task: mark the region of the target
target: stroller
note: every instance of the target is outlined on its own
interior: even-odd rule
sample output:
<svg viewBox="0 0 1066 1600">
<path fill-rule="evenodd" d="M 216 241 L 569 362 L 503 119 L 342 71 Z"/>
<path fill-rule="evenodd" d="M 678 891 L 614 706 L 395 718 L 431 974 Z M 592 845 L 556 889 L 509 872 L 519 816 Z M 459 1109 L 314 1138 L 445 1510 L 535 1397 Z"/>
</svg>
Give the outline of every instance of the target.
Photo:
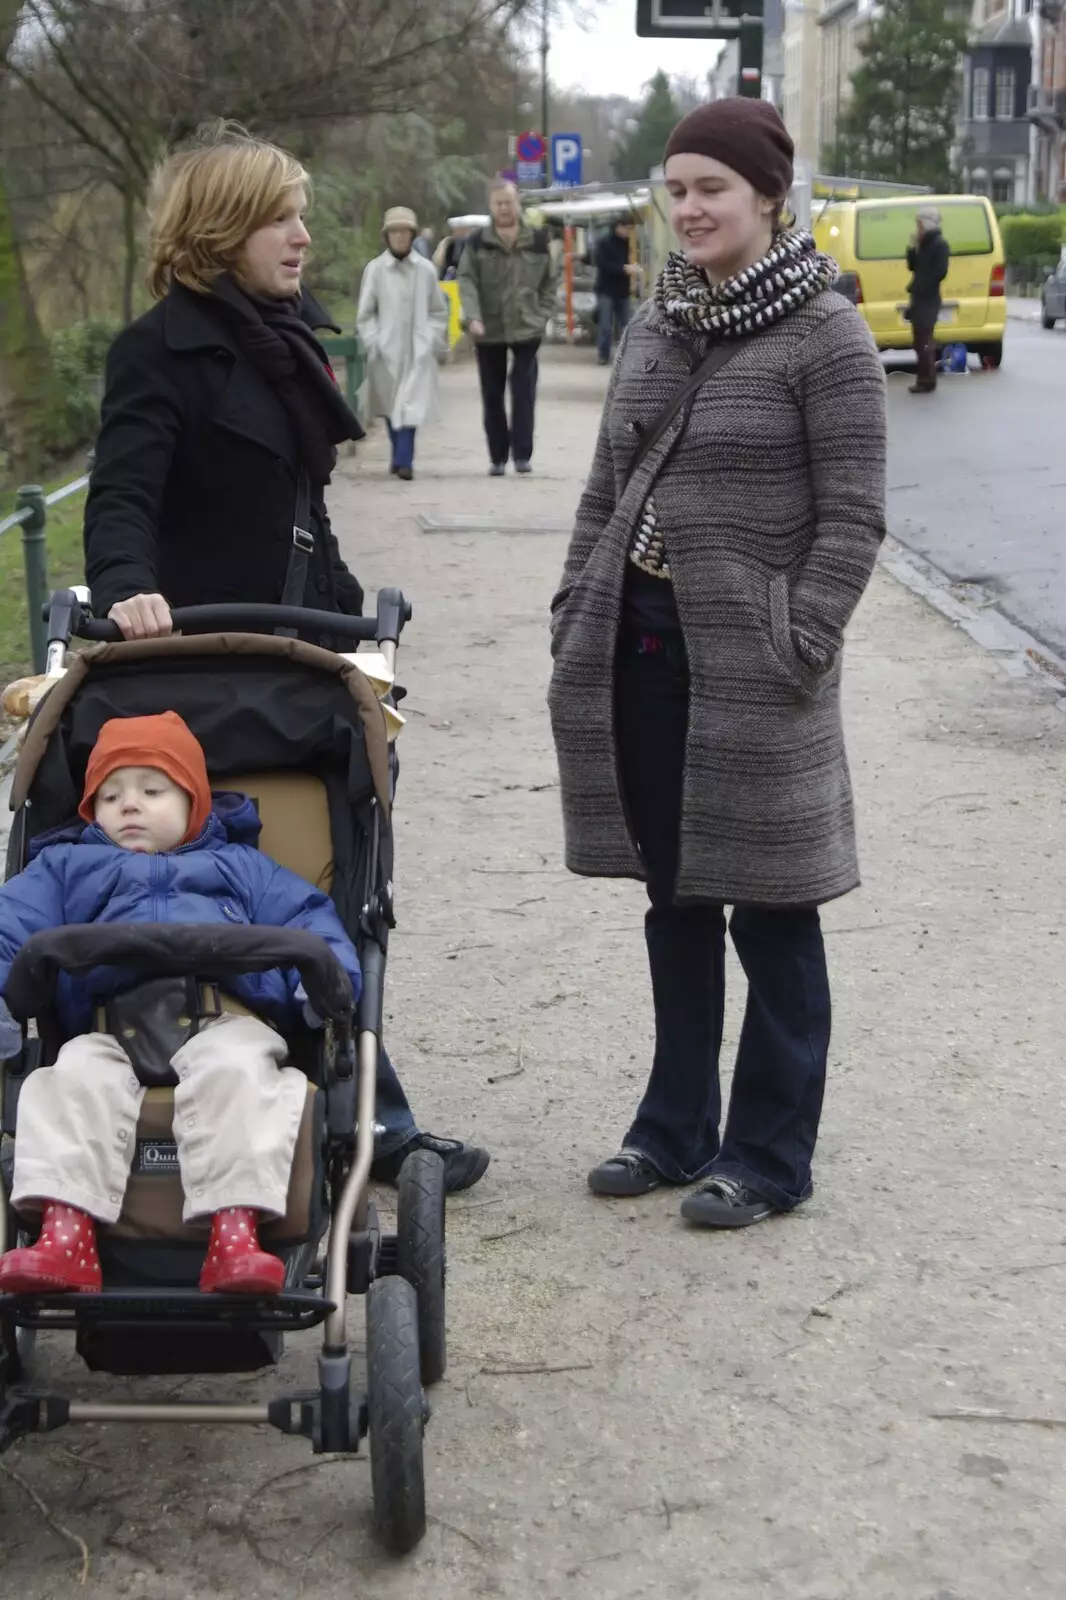
<svg viewBox="0 0 1066 1600">
<path fill-rule="evenodd" d="M 67 926 L 33 936 L 14 962 L 6 992 L 9 1009 L 26 1026 L 21 1054 L 0 1064 L 3 1146 L 0 1156 L 0 1252 L 34 1240 L 36 1231 L 9 1204 L 18 1095 L 28 1073 L 54 1060 L 63 1038 L 54 1001 L 61 976 L 112 964 L 130 972 L 140 1040 L 126 1047 L 145 1091 L 129 1185 L 120 1221 L 98 1231 L 105 1286 L 99 1294 L 0 1295 L 0 1453 L 20 1436 L 82 1422 L 256 1424 L 309 1438 L 315 1452 L 356 1452 L 369 1434 L 376 1533 L 391 1552 L 408 1552 L 426 1531 L 422 1439 L 429 1412 L 424 1392 L 445 1370 L 444 1171 L 440 1156 L 420 1149 L 407 1158 L 399 1177 L 397 1233 L 384 1236 L 368 1194 L 388 930 L 393 926 L 391 808 L 396 763 L 385 718 L 398 722 L 390 689 L 398 640 L 411 609 L 396 589 L 379 592 L 376 618 L 348 618 L 296 608 L 240 604 L 188 608 L 173 613 L 178 635 L 135 643 L 111 642 L 68 656 L 70 640 L 118 641 L 115 623 L 93 619 L 74 590 L 54 595 L 49 613 L 49 671 L 55 683 L 35 708 L 15 771 L 7 877 L 24 868 L 34 838 L 75 818 L 89 752 L 105 720 L 177 709 L 204 747 L 212 786 L 249 795 L 259 812 L 262 850 L 330 895 L 359 953 L 365 982 L 355 1015 L 350 981 L 324 941 L 304 932 L 265 927 L 134 924 Z M 275 968 L 297 969 L 324 1030 L 300 1029 L 287 1036 L 290 1058 L 307 1076 L 307 1097 L 290 1178 L 287 1215 L 262 1227 L 262 1243 L 285 1263 L 285 1284 L 275 1299 L 203 1293 L 197 1288 L 207 1233 L 182 1221 L 182 1196 L 172 1129 L 174 1078 L 153 998 L 161 985 L 184 983 L 185 1008 L 202 1020 L 217 1012 L 227 977 Z M 286 1333 L 323 1327 L 317 1387 L 258 1404 L 92 1404 L 33 1388 L 31 1362 L 37 1332 L 67 1330 L 89 1370 L 124 1376 L 252 1372 L 278 1363 Z M 345 1310 L 348 1295 L 366 1296 L 366 1391 L 353 1389 Z M 344 655 L 299 641 L 294 632 L 321 629 L 337 641 L 376 641 L 380 655 Z"/>
</svg>

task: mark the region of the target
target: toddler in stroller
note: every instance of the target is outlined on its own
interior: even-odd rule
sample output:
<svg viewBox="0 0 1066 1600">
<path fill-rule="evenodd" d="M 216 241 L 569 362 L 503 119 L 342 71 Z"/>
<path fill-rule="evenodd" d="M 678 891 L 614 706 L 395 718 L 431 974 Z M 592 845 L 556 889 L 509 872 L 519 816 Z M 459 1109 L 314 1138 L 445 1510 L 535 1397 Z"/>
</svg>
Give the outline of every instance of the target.
<svg viewBox="0 0 1066 1600">
<path fill-rule="evenodd" d="M 340 960 L 358 1000 L 361 978 L 358 957 L 328 897 L 254 848 L 259 824 L 250 802 L 240 796 L 212 796 L 203 749 L 179 715 L 171 712 L 105 722 L 89 760 L 79 813 L 86 826 L 80 837 L 43 835 L 31 866 L 0 889 L 0 996 L 16 954 L 32 934 L 58 925 L 106 922 L 237 923 L 302 929 L 322 937 Z M 202 1292 L 277 1295 L 285 1283 L 285 1264 L 258 1244 L 259 1218 L 284 1217 L 292 1163 L 306 1100 L 306 1077 L 287 1062 L 283 1030 L 296 1013 L 316 1024 L 296 971 L 275 970 L 236 978 L 202 1023 L 177 979 L 155 987 L 154 1001 L 178 1013 L 180 1046 L 170 1059 L 176 1078 L 173 1128 L 187 1223 L 211 1218 L 211 1235 L 199 1283 Z M 27 1294 L 101 1290 L 102 1280 L 95 1225 L 119 1219 L 136 1146 L 136 1133 L 145 1087 L 131 1069 L 131 1043 L 154 997 L 141 986 L 123 989 L 122 969 L 108 966 L 67 982 L 60 1000 L 67 1039 L 54 1064 L 30 1075 L 19 1098 L 12 1204 L 23 1213 L 43 1211 L 38 1241 L 0 1258 L 0 1292 Z M 21 1033 L 0 999 L 0 1046 L 6 1028 L 14 1053 Z"/>
</svg>

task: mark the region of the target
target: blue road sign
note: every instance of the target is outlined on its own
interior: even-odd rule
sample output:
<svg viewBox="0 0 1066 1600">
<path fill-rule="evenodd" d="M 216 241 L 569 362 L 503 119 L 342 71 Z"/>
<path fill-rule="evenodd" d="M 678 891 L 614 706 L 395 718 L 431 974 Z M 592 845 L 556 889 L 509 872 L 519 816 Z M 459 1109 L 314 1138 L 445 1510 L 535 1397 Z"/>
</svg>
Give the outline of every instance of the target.
<svg viewBox="0 0 1066 1600">
<path fill-rule="evenodd" d="M 553 134 L 551 142 L 552 148 L 552 169 L 553 181 L 556 186 L 579 186 L 582 181 L 582 164 L 583 142 L 579 134 Z"/>
</svg>

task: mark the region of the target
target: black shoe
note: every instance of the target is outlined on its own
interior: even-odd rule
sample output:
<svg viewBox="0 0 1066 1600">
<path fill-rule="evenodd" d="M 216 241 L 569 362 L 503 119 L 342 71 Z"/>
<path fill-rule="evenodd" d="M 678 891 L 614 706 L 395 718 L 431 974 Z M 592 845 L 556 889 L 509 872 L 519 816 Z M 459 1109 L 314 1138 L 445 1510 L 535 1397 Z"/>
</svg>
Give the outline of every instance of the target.
<svg viewBox="0 0 1066 1600">
<path fill-rule="evenodd" d="M 937 385 L 918 382 L 911 386 L 908 392 L 912 394 L 929 394 L 935 392 Z"/>
<path fill-rule="evenodd" d="M 748 1226 L 765 1220 L 780 1210 L 764 1197 L 730 1176 L 713 1177 L 685 1199 L 680 1208 L 682 1217 L 696 1225 L 712 1228 L 736 1228 Z"/>
<path fill-rule="evenodd" d="M 516 472 L 521 475 L 529 475 L 532 471 L 532 463 L 528 460 L 516 460 L 515 465 Z"/>
<path fill-rule="evenodd" d="M 414 476 L 413 469 L 409 467 L 398 467 L 394 469 L 395 474 L 400 480 L 408 482 L 412 481 Z"/>
<path fill-rule="evenodd" d="M 505 475 L 506 467 L 505 463 L 491 463 L 489 471 L 490 477 L 501 477 Z"/>
<path fill-rule="evenodd" d="M 391 463 L 389 469 L 390 475 L 395 476 L 399 473 L 400 469 L 395 463 Z"/>
<path fill-rule="evenodd" d="M 371 1181 L 395 1186 L 404 1161 L 411 1152 L 419 1148 L 431 1150 L 440 1155 L 444 1163 L 446 1192 L 453 1193 L 471 1188 L 479 1182 L 489 1166 L 491 1157 L 487 1150 L 452 1139 L 441 1138 L 427 1133 L 418 1133 L 407 1143 L 396 1150 L 374 1161 L 371 1168 Z"/>
<path fill-rule="evenodd" d="M 661 1186 L 665 1180 L 641 1152 L 626 1147 L 588 1172 L 587 1182 L 591 1191 L 599 1196 L 624 1198 L 643 1195 Z"/>
</svg>

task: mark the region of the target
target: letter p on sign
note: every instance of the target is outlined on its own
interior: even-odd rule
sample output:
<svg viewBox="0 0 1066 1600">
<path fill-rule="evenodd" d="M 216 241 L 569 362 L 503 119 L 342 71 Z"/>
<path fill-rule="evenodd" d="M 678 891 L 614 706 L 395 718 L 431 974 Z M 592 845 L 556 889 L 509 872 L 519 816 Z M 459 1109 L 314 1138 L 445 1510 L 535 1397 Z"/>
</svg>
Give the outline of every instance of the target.
<svg viewBox="0 0 1066 1600">
<path fill-rule="evenodd" d="M 582 164 L 583 142 L 580 136 L 575 134 L 555 134 L 552 138 L 552 170 L 554 183 L 558 186 L 578 186 L 582 181 Z"/>
</svg>

